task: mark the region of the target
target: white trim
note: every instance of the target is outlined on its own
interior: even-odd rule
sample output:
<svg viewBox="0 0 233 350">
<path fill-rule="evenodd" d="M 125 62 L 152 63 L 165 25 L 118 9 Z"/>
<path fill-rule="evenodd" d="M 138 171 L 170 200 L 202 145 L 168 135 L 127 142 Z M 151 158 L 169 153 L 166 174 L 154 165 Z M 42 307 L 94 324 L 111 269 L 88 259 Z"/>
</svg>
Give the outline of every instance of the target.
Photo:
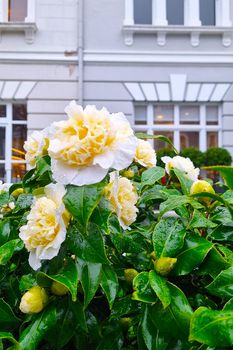
<svg viewBox="0 0 233 350">
<path fill-rule="evenodd" d="M 212 52 L 192 52 L 182 51 L 177 54 L 172 51 L 167 51 L 166 53 L 163 51 L 135 51 L 133 50 L 129 52 L 123 51 L 114 51 L 84 50 L 84 62 L 96 62 L 127 63 L 170 63 L 184 63 L 197 64 L 201 63 L 206 64 L 230 64 L 232 67 L 233 58 L 233 54 L 228 52 L 210 51 Z M 37 56 L 35 55 L 24 55 L 29 57 Z M 16 59 L 18 54 L 16 54 L 15 57 Z M 3 53 L 0 55 L 4 57 Z M 43 54 L 41 58 L 43 60 Z"/>
<path fill-rule="evenodd" d="M 145 98 L 140 87 L 138 83 L 125 83 L 125 86 L 130 93 L 134 100 L 137 101 L 145 101 Z"/>
<path fill-rule="evenodd" d="M 216 4 L 216 25 L 219 26 L 231 27 L 232 25 L 232 21 L 230 17 L 231 13 L 231 11 L 230 0 L 215 0 Z"/>
<path fill-rule="evenodd" d="M 199 94 L 198 99 L 198 101 L 201 101 L 206 102 L 210 100 L 210 98 L 215 86 L 215 84 L 209 83 L 208 84 L 204 83 L 205 84 L 202 84 Z"/>
<path fill-rule="evenodd" d="M 157 101 L 158 99 L 158 97 L 156 92 L 155 87 L 153 83 L 141 83 L 140 85 L 145 96 L 147 101 Z"/>
<path fill-rule="evenodd" d="M 156 88 L 158 95 L 158 96 L 159 101 L 171 101 L 171 98 L 169 88 L 169 84 L 167 83 L 156 83 Z"/>
<path fill-rule="evenodd" d="M 198 83 L 194 83 L 192 84 L 188 84 L 187 87 L 186 95 L 185 100 L 190 102 L 198 100 L 197 99 L 198 93 L 200 89 L 200 85 L 202 84 Z"/>
<path fill-rule="evenodd" d="M 125 0 L 125 14 L 124 25 L 133 25 L 134 23 L 134 0 Z"/>
<path fill-rule="evenodd" d="M 152 0 L 152 24 L 156 26 L 164 26 L 168 25 L 168 23 L 166 13 L 166 0 Z"/>
<path fill-rule="evenodd" d="M 199 0 L 184 0 L 184 25 L 187 26 L 201 26 L 201 22 L 199 16 L 200 18 Z"/>
<path fill-rule="evenodd" d="M 36 0 L 28 0 L 27 3 L 27 17 L 25 18 L 25 22 L 35 23 L 36 19 Z"/>
<path fill-rule="evenodd" d="M 224 96 L 227 92 L 229 89 L 231 85 L 229 84 L 224 84 L 218 83 L 220 84 L 217 84 L 215 88 L 211 97 L 210 101 L 215 101 L 219 102 L 223 100 Z"/>
<path fill-rule="evenodd" d="M 13 99 L 15 92 L 16 92 L 19 85 L 19 81 L 6 81 L 5 83 L 1 94 L 1 98 L 5 100 L 8 99 Z"/>
<path fill-rule="evenodd" d="M 186 74 L 171 74 L 170 77 L 171 93 L 173 102 L 174 101 L 183 101 L 185 93 L 187 76 Z"/>
<path fill-rule="evenodd" d="M 179 107 L 180 106 L 176 105 L 174 107 L 174 134 L 173 139 L 175 148 L 179 151 L 180 151 L 180 139 L 179 124 L 180 112 Z"/>
</svg>

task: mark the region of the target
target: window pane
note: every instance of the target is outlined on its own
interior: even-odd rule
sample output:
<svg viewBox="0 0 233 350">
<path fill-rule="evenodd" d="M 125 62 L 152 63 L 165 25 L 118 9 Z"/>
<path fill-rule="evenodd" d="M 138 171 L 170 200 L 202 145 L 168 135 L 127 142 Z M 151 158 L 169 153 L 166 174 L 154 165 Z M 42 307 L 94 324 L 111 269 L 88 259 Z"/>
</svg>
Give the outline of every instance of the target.
<svg viewBox="0 0 233 350">
<path fill-rule="evenodd" d="M 152 24 L 152 0 L 134 0 L 134 20 L 135 24 Z"/>
<path fill-rule="evenodd" d="M 202 25 L 210 25 L 214 26 L 215 24 L 215 0 L 200 0 L 200 19 L 202 23 Z"/>
<path fill-rule="evenodd" d="M 163 148 L 171 148 L 171 146 L 167 143 L 163 141 L 155 139 L 154 142 L 154 146 L 155 150 L 157 150 Z M 154 135 L 162 135 L 170 139 L 173 144 L 173 132 L 161 131 L 159 132 L 154 132 Z"/>
<path fill-rule="evenodd" d="M 157 124 L 173 124 L 174 122 L 174 106 L 172 105 L 162 105 L 160 106 L 155 106 L 154 109 L 154 123 Z"/>
<path fill-rule="evenodd" d="M 12 177 L 11 181 L 14 182 L 12 183 L 19 182 L 25 174 L 26 172 L 26 164 L 19 164 L 15 163 L 13 164 L 12 165 Z"/>
<path fill-rule="evenodd" d="M 218 132 L 207 132 L 207 148 L 218 147 Z"/>
<path fill-rule="evenodd" d="M 13 131 L 12 150 L 12 159 L 15 160 L 24 160 L 25 152 L 23 148 L 24 143 L 27 137 L 27 126 L 25 125 L 13 125 Z"/>
<path fill-rule="evenodd" d="M 207 106 L 206 109 L 206 124 L 209 125 L 217 125 L 218 123 L 218 107 L 216 106 Z"/>
<path fill-rule="evenodd" d="M 135 109 L 135 124 L 138 125 L 146 124 L 147 123 L 146 118 L 146 106 L 136 106 Z"/>
<path fill-rule="evenodd" d="M 8 16 L 8 20 L 11 21 L 24 21 L 27 15 L 27 0 L 9 0 Z"/>
<path fill-rule="evenodd" d="M 182 131 L 181 133 L 180 131 L 180 145 L 181 149 L 183 149 L 189 147 L 193 147 L 199 149 L 199 132 L 186 132 Z"/>
<path fill-rule="evenodd" d="M 0 127 L 0 159 L 3 160 L 5 159 L 5 127 Z"/>
<path fill-rule="evenodd" d="M 27 120 L 27 105 L 25 104 L 13 104 L 13 120 Z"/>
<path fill-rule="evenodd" d="M 5 174 L 6 176 L 5 171 L 5 164 L 0 164 L 0 180 L 4 182 L 6 181 L 6 177 Z"/>
<path fill-rule="evenodd" d="M 6 118 L 6 106 L 4 105 L 0 105 L 0 118 Z"/>
<path fill-rule="evenodd" d="M 184 0 L 167 0 L 167 16 L 168 24 L 171 25 L 183 25 L 184 23 Z"/>
<path fill-rule="evenodd" d="M 200 122 L 199 106 L 181 106 L 180 109 L 180 124 L 199 124 Z"/>
</svg>

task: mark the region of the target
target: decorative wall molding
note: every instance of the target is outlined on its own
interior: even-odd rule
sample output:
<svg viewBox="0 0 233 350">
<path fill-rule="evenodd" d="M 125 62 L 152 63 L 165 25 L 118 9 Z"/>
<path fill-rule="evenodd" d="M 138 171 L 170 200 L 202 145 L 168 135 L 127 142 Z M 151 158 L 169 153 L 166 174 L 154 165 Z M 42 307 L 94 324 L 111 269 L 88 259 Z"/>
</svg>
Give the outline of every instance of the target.
<svg viewBox="0 0 233 350">
<path fill-rule="evenodd" d="M 5 32 L 23 32 L 25 35 L 25 40 L 28 44 L 32 44 L 33 43 L 35 38 L 35 34 L 37 30 L 37 27 L 35 23 L 28 23 L 24 22 L 20 23 L 9 22 L 5 23 L 0 23 L 0 38 L 1 40 L 2 33 Z"/>
</svg>

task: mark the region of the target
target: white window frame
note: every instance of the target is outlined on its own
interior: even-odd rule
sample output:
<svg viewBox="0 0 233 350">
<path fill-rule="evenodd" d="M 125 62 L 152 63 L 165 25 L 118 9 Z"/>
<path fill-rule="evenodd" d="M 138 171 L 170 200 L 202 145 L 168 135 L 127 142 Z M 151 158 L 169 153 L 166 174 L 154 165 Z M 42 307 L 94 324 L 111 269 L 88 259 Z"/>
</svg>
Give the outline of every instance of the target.
<svg viewBox="0 0 233 350">
<path fill-rule="evenodd" d="M 0 160 L 0 164 L 4 164 L 5 166 L 5 178 L 7 183 L 11 183 L 12 169 L 12 164 L 26 164 L 26 160 L 12 160 L 12 145 L 13 129 L 13 125 L 27 125 L 27 120 L 13 120 L 13 104 L 25 104 L 25 101 L 16 101 L 18 102 L 11 103 L 7 103 L 1 102 L 0 104 L 6 106 L 6 117 L 4 118 L 0 118 L 0 128 L 3 127 L 5 128 L 5 160 Z"/>
<path fill-rule="evenodd" d="M 215 0 L 216 4 L 216 26 L 202 26 L 199 13 L 199 0 L 184 0 L 184 25 L 178 26 L 169 25 L 166 16 L 166 0 L 152 0 L 152 24 L 139 25 L 134 23 L 134 0 L 125 0 L 125 15 L 123 28 L 125 44 L 129 46 L 133 44 L 134 34 L 140 33 L 147 34 L 151 34 L 155 33 L 157 36 L 157 41 L 158 45 L 163 46 L 166 44 L 166 35 L 170 33 L 182 34 L 189 33 L 191 45 L 195 47 L 199 45 L 199 39 L 201 34 L 211 34 L 222 35 L 222 44 L 227 47 L 231 45 L 232 25 L 230 6 L 230 0 Z"/>
<path fill-rule="evenodd" d="M 1 0 L 0 3 L 0 40 L 1 38 L 1 33 L 6 31 L 9 32 L 9 31 L 16 32 L 24 32 L 25 34 L 25 39 L 28 44 L 32 44 L 34 42 L 35 34 L 37 30 L 37 27 L 35 23 L 36 21 L 36 0 L 27 0 L 27 15 L 24 21 L 20 22 L 18 22 L 8 21 L 8 12 L 9 0 Z"/>
<path fill-rule="evenodd" d="M 135 116 L 134 119 L 134 125 L 133 127 L 136 132 L 144 132 L 152 136 L 155 130 L 161 134 L 168 131 L 173 133 L 173 140 L 175 148 L 180 152 L 180 131 L 193 132 L 199 132 L 199 149 L 203 152 L 207 150 L 207 132 L 218 132 L 218 147 L 222 147 L 222 119 L 221 106 L 216 104 L 204 103 L 174 103 L 169 102 L 165 103 L 149 103 L 145 105 L 145 103 L 138 104 L 140 103 L 135 104 L 135 109 L 138 105 L 146 106 L 146 120 L 146 124 L 135 124 Z M 169 105 L 174 106 L 174 124 L 154 124 L 154 106 L 161 106 L 163 105 Z M 186 106 L 198 106 L 200 113 L 200 124 L 187 124 L 187 125 L 179 123 L 180 115 L 180 107 Z M 214 106 L 218 107 L 218 125 L 206 125 L 206 106 Z M 153 146 L 153 140 L 150 140 L 150 141 Z"/>
</svg>

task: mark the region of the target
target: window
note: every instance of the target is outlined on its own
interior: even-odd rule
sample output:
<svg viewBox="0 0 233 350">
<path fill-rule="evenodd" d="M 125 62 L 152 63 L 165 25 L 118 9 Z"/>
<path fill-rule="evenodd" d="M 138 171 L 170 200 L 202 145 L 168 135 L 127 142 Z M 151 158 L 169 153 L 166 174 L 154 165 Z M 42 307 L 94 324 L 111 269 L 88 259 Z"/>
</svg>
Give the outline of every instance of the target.
<svg viewBox="0 0 233 350">
<path fill-rule="evenodd" d="M 215 15 L 215 1 L 217 0 L 199 0 L 200 2 L 199 9 L 200 7 L 200 18 L 202 25 L 210 26 L 214 26 L 216 24 Z"/>
<path fill-rule="evenodd" d="M 184 23 L 184 0 L 167 0 L 166 9 L 167 7 L 167 16 L 168 24 L 171 25 L 183 25 Z"/>
<path fill-rule="evenodd" d="M 209 104 L 203 105 L 187 103 L 177 105 L 175 104 L 154 104 L 152 103 L 147 105 L 143 104 L 135 105 L 135 120 L 134 127 L 136 131 L 145 132 L 151 135 L 163 135 L 169 138 L 179 150 L 184 148 L 191 147 L 199 148 L 203 151 L 210 147 L 222 146 L 218 144 L 220 127 L 219 122 L 219 105 Z M 165 142 L 158 140 L 153 140 L 155 149 L 169 147 Z"/>
<path fill-rule="evenodd" d="M 16 182 L 20 180 L 26 171 L 26 164 L 24 159 L 25 153 L 23 147 L 24 142 L 27 137 L 27 109 L 25 104 L 21 103 L 13 104 L 8 103 L 6 104 L 1 104 L 0 107 L 0 180 L 7 182 Z"/>
<path fill-rule="evenodd" d="M 134 0 L 134 20 L 135 24 L 152 24 L 152 0 Z"/>
<path fill-rule="evenodd" d="M 8 21 L 11 22 L 23 22 L 27 16 L 27 0 L 8 0 Z"/>
</svg>

